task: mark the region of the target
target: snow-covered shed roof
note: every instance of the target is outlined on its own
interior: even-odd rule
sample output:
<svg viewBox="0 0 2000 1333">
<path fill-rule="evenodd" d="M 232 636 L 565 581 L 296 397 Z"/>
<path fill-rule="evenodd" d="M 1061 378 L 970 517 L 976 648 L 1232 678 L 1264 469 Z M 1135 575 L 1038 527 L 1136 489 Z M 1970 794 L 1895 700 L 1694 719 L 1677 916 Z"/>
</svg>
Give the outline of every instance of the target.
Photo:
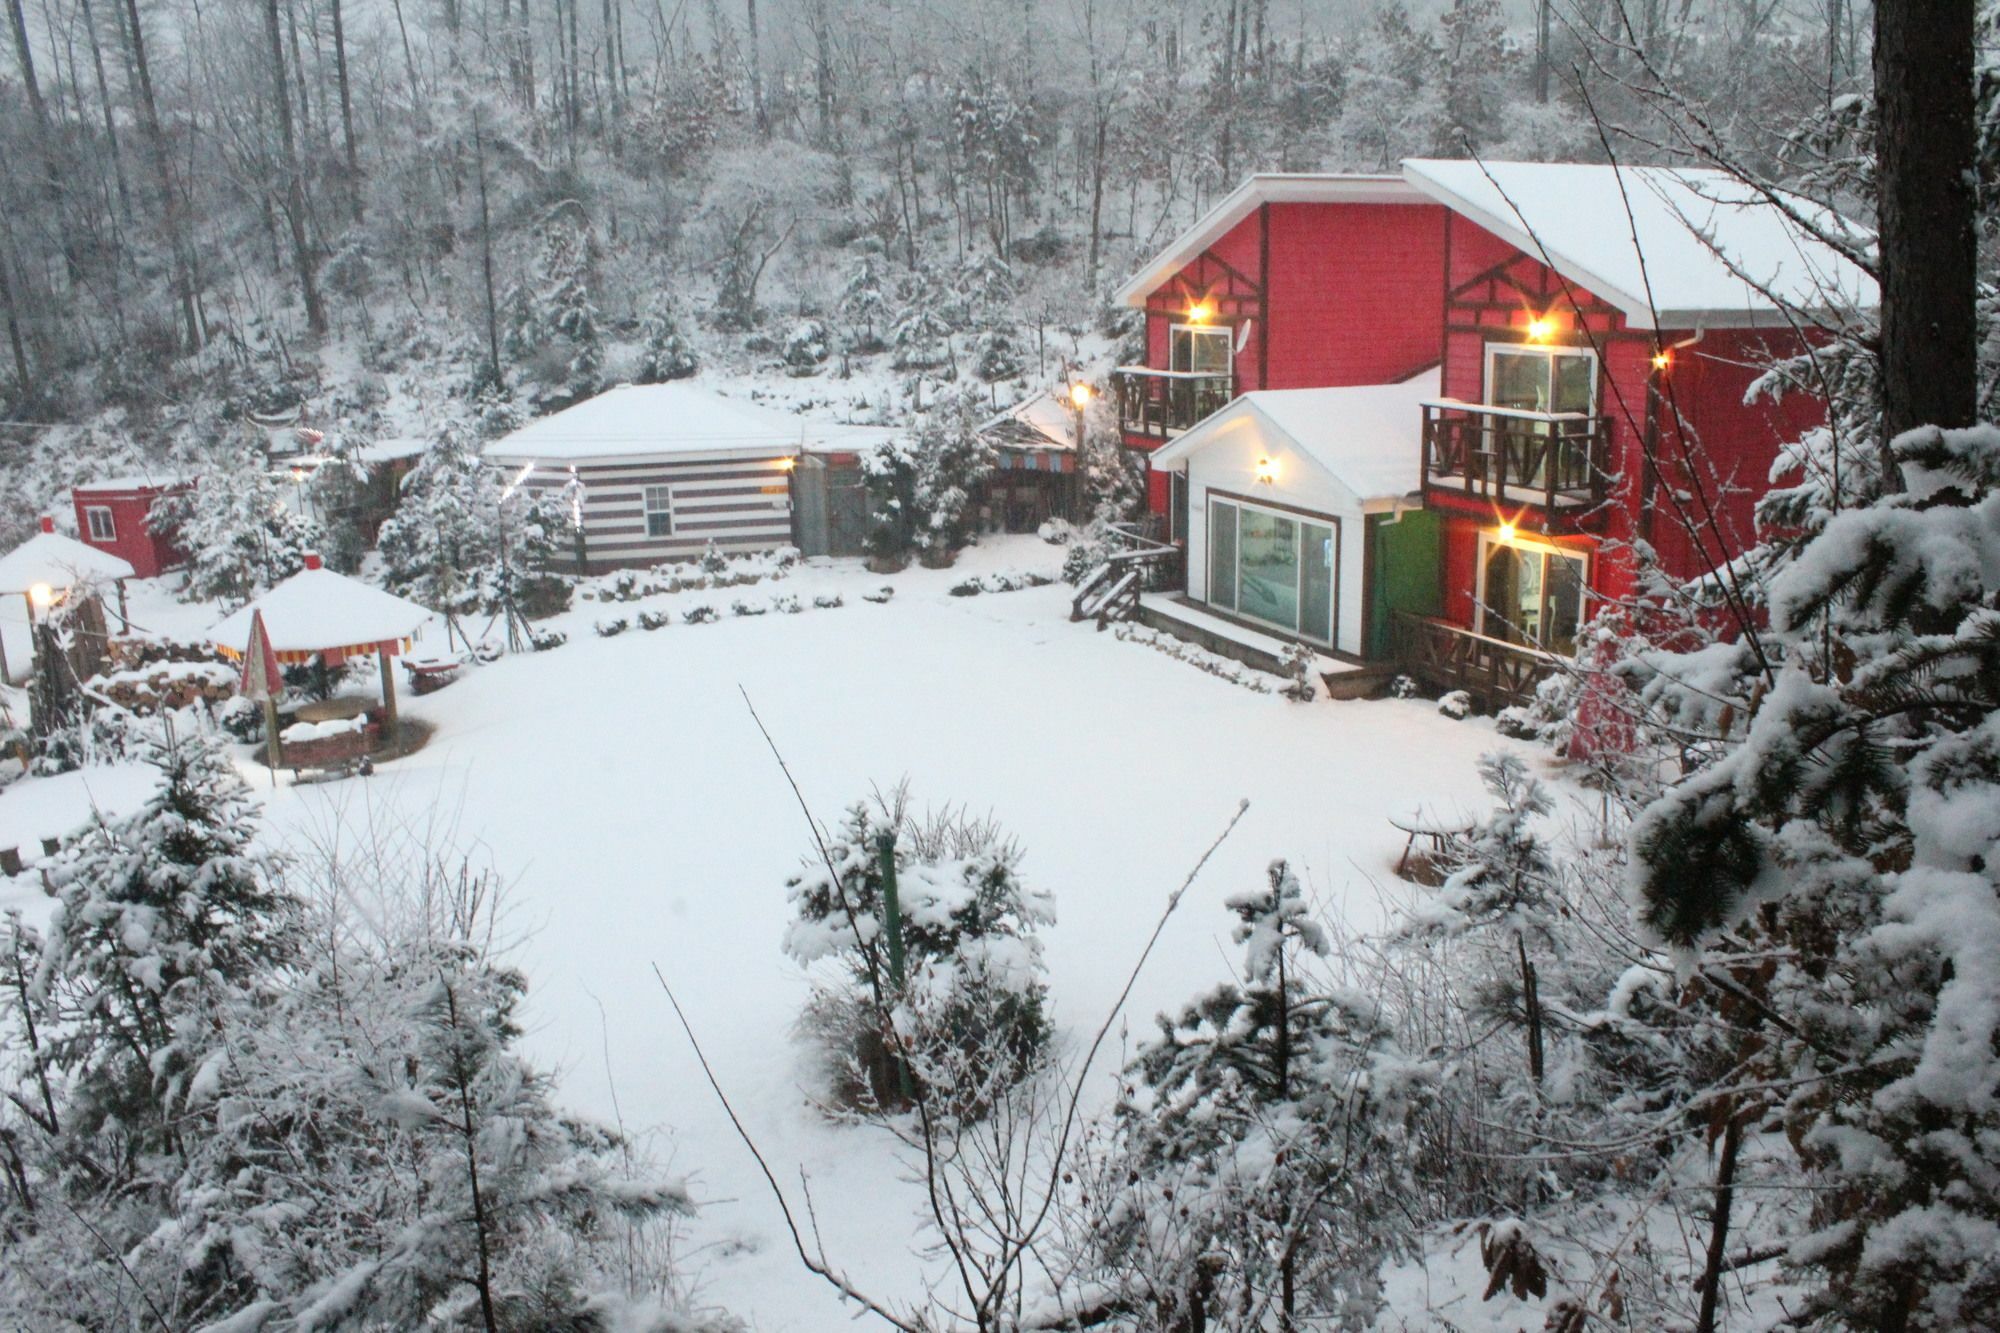
<svg viewBox="0 0 2000 1333">
<path fill-rule="evenodd" d="M 495 463 L 576 462 L 685 454 L 746 454 L 766 457 L 794 455 L 810 448 L 857 448 L 873 442 L 874 435 L 860 428 L 821 422 L 678 381 L 666 384 L 617 386 L 569 408 L 537 420 L 487 445 L 482 454 Z"/>
<path fill-rule="evenodd" d="M 98 496 L 122 495 L 173 490 L 190 484 L 186 478 L 170 472 L 148 474 L 129 474 L 77 483 L 72 488 L 75 495 Z"/>
<path fill-rule="evenodd" d="M 261 611 L 273 651 L 282 659 L 287 655 L 305 655 L 332 650 L 368 651 L 384 641 L 407 641 L 432 614 L 426 607 L 322 567 L 307 567 L 209 629 L 207 638 L 217 649 L 232 657 L 240 657 L 248 644 L 253 616 Z"/>
<path fill-rule="evenodd" d="M 1815 311 L 1873 308 L 1879 299 L 1875 281 L 1812 231 L 1870 244 L 1867 232 L 1803 197 L 1784 196 L 1784 208 L 1724 171 L 1696 168 L 1410 159 L 1403 163 L 1405 178 L 1415 187 L 1619 308 L 1634 328 L 1752 327 L 1787 323 L 1782 306 Z"/>
<path fill-rule="evenodd" d="M 118 580 L 135 576 L 135 568 L 126 560 L 56 531 L 41 531 L 0 559 L 0 595 L 24 594 L 40 583 L 59 590 L 94 581 Z"/>
<path fill-rule="evenodd" d="M 1114 302 L 1141 307 L 1148 296 L 1265 203 L 1370 203 L 1407 204 L 1427 202 L 1427 195 L 1400 176 L 1315 173 L 1257 173 L 1249 177 L 1141 268 L 1112 294 Z"/>
<path fill-rule="evenodd" d="M 1437 397 L 1441 388 L 1440 368 L 1432 367 L 1405 381 L 1384 385 L 1256 391 L 1244 394 L 1150 456 L 1154 468 L 1178 469 L 1205 446 L 1248 430 L 1253 438 L 1281 439 L 1316 463 L 1361 503 L 1398 499 L 1420 487 L 1422 404 Z"/>
<path fill-rule="evenodd" d="M 1075 435 L 1075 413 L 1053 392 L 1044 390 L 1022 400 L 981 424 L 979 431 L 997 445 L 1016 448 L 1069 450 L 1073 448 Z"/>
</svg>

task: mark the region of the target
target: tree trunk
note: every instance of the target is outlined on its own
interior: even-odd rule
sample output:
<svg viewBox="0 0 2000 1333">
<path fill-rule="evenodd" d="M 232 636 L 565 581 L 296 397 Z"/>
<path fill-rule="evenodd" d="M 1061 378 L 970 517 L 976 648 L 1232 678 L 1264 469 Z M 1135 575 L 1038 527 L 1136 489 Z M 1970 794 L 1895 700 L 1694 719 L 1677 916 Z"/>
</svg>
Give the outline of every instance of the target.
<svg viewBox="0 0 2000 1333">
<path fill-rule="evenodd" d="M 168 149 L 159 118 L 138 8 L 136 0 L 124 0 L 120 28 L 138 95 L 138 108 L 153 170 L 160 193 L 163 219 L 172 261 L 173 283 L 184 321 L 186 350 L 199 350 L 206 342 L 206 329 L 196 303 L 192 263 L 183 222 L 181 201 L 173 179 Z"/>
<path fill-rule="evenodd" d="M 357 145 L 352 109 L 351 90 L 344 37 L 343 0 L 330 0 L 332 41 L 334 46 L 336 77 L 342 125 L 347 176 L 346 183 L 354 224 L 361 225 L 364 213 Z"/>
<path fill-rule="evenodd" d="M 12 275 L 11 245 L 0 245 L 0 314 L 4 314 L 8 338 L 22 397 L 31 398 L 35 396 L 35 388 Z"/>
<path fill-rule="evenodd" d="M 1885 444 L 1899 433 L 1924 425 L 1952 428 L 1972 425 L 1976 409 L 1976 238 L 1974 226 L 1974 0 L 1876 0 L 1874 62 L 1878 114 L 1879 243 L 1881 275 L 1880 351 Z"/>
<path fill-rule="evenodd" d="M 96 86 L 103 116 L 106 142 L 113 169 L 122 220 L 129 224 L 132 215 L 130 192 L 123 165 L 122 153 L 117 136 L 114 109 L 105 72 L 99 33 L 91 0 L 79 0 L 94 72 Z"/>
<path fill-rule="evenodd" d="M 1714 1214 L 1700 1290 L 1701 1298 L 1695 1333 L 1715 1333 L 1725 1254 L 1733 1204 L 1733 1188 L 1741 1137 L 1741 1124 L 1731 1107 L 1732 1115 L 1725 1128 L 1716 1180 Z"/>
<path fill-rule="evenodd" d="M 278 119 L 282 164 L 285 175 L 285 209 L 296 271 L 298 276 L 309 331 L 316 336 L 326 332 L 326 318 L 317 287 L 315 265 L 306 228 L 304 191 L 299 166 L 290 99 L 287 89 L 283 34 L 279 18 L 278 0 L 265 0 L 265 25 L 271 63 L 273 103 Z"/>
<path fill-rule="evenodd" d="M 497 326 L 497 315 L 486 166 L 481 125 L 475 104 L 473 127 L 475 158 L 480 224 L 482 273 L 486 305 L 486 319 L 489 353 L 489 377 L 495 390 L 501 387 L 500 347 Z"/>
<path fill-rule="evenodd" d="M 760 36 L 756 0 L 746 0 L 747 50 L 754 120 L 760 137 L 769 138 L 770 127 L 764 99 L 761 71 Z"/>
</svg>

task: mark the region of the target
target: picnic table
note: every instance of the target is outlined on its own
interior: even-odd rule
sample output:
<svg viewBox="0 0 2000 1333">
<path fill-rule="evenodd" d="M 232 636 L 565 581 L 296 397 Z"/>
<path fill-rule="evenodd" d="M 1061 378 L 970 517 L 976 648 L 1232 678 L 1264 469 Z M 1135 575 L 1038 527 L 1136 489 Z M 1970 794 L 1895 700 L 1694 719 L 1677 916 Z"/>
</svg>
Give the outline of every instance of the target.
<svg viewBox="0 0 2000 1333">
<path fill-rule="evenodd" d="M 423 695 L 442 688 L 454 680 L 468 662 L 464 654 L 444 657 L 416 657 L 406 656 L 401 659 L 402 666 L 410 678 L 412 694 Z"/>
</svg>

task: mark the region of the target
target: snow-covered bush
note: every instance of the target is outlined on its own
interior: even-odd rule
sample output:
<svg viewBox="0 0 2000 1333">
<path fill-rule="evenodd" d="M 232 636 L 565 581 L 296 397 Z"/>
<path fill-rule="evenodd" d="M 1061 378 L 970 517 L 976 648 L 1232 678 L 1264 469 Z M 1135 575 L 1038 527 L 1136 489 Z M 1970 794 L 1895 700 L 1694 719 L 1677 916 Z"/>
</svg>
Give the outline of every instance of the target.
<svg viewBox="0 0 2000 1333">
<path fill-rule="evenodd" d="M 812 861 L 787 883 L 795 919 L 784 934 L 784 951 L 803 965 L 824 964 L 806 1026 L 823 1044 L 831 1093 L 845 1105 L 866 1108 L 903 1107 L 914 1096 L 928 1096 L 955 1113 L 974 1114 L 1039 1064 L 1049 1040 L 1043 958 L 1036 931 L 1054 921 L 1053 898 L 1021 883 L 1019 848 L 991 822 L 948 809 L 920 819 L 911 813 L 906 786 L 855 805 L 825 845 L 825 861 Z"/>
<path fill-rule="evenodd" d="M 1283 663 L 1289 682 L 1281 692 L 1290 701 L 1309 703 L 1318 697 L 1320 684 L 1317 674 L 1318 653 L 1303 644 L 1291 644 L 1284 650 Z"/>
<path fill-rule="evenodd" d="M 672 617 L 670 612 L 662 611 L 642 611 L 638 613 L 637 619 L 640 629 L 647 631 L 655 631 L 665 627 L 671 623 Z"/>
<path fill-rule="evenodd" d="M 1473 702 L 1469 692 L 1462 690 L 1454 690 L 1441 695 L 1437 702 L 1437 712 L 1443 716 L 1456 720 L 1461 720 L 1471 715 L 1473 708 Z"/>
<path fill-rule="evenodd" d="M 832 347 L 832 334 L 824 322 L 816 318 L 805 318 L 794 322 L 787 331 L 781 349 L 781 358 L 789 374 L 796 376 L 809 376 L 817 373 L 831 355 Z"/>
<path fill-rule="evenodd" d="M 816 594 L 813 599 L 813 607 L 820 609 L 836 609 L 844 606 L 844 600 L 838 593 L 833 594 Z"/>
<path fill-rule="evenodd" d="M 625 632 L 629 627 L 629 621 L 626 617 L 601 618 L 593 623 L 593 629 L 598 636 L 606 638 L 614 637 Z"/>
<path fill-rule="evenodd" d="M 682 614 L 683 622 L 690 625 L 713 623 L 719 618 L 715 607 L 706 603 L 687 608 Z"/>
<path fill-rule="evenodd" d="M 759 616 L 767 613 L 769 607 L 763 604 L 753 603 L 743 599 L 737 599 L 731 602 L 731 613 L 738 617 L 748 617 Z"/>
</svg>

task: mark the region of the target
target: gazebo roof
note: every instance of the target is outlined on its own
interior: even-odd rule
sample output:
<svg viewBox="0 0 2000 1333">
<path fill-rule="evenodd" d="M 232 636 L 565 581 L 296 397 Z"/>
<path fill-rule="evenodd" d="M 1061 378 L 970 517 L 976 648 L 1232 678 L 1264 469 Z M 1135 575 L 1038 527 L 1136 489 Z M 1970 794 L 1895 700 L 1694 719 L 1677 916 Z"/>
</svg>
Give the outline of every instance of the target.
<svg viewBox="0 0 2000 1333">
<path fill-rule="evenodd" d="M 0 595 L 24 594 L 38 584 L 46 584 L 58 591 L 83 583 L 134 577 L 137 572 L 128 561 L 60 533 L 43 530 L 0 559 Z"/>
<path fill-rule="evenodd" d="M 371 652 L 386 641 L 403 648 L 432 613 L 420 605 L 320 566 L 313 556 L 307 568 L 286 579 L 212 628 L 206 636 L 218 650 L 233 658 L 240 658 L 249 640 L 253 616 L 261 611 L 272 648 L 281 661 L 298 661 L 317 653 L 336 651 L 359 653 Z"/>
</svg>

